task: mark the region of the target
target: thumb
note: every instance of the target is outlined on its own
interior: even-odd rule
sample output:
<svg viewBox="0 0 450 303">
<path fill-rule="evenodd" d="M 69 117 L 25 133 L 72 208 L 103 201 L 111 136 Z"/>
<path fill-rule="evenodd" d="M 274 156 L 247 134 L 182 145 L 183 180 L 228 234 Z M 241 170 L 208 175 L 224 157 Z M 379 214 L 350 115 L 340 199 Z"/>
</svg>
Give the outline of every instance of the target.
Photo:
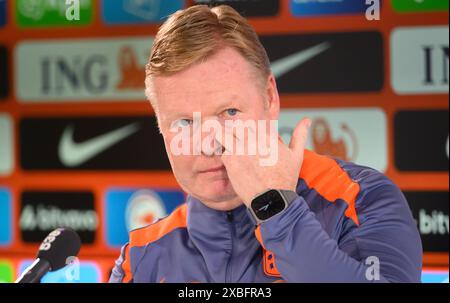
<svg viewBox="0 0 450 303">
<path fill-rule="evenodd" d="M 298 123 L 293 132 L 289 146 L 290 149 L 296 154 L 303 153 L 304 150 L 306 146 L 308 137 L 308 130 L 310 127 L 312 122 L 309 118 L 305 118 Z"/>
</svg>

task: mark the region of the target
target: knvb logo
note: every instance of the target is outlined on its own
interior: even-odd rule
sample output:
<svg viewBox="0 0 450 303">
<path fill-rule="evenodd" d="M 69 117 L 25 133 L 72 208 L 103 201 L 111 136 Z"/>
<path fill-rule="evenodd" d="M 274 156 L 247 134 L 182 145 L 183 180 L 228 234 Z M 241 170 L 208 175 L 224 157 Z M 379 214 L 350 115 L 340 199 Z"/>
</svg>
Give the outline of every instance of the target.
<svg viewBox="0 0 450 303">
<path fill-rule="evenodd" d="M 106 238 L 108 245 L 115 247 L 119 247 L 125 244 L 129 238 L 129 232 L 134 229 L 143 227 L 155 222 L 157 220 L 166 216 L 185 201 L 185 194 L 180 190 L 144 189 L 127 189 L 115 188 L 107 191 L 105 195 Z"/>
<path fill-rule="evenodd" d="M 16 50 L 16 68 L 17 94 L 21 102 L 53 102 L 105 100 L 140 100 L 144 102 L 145 98 L 144 93 L 145 65 L 148 59 L 152 38 L 133 38 L 122 40 L 118 39 L 69 41 L 59 42 L 23 42 Z"/>
<path fill-rule="evenodd" d="M 436 93 L 448 94 L 449 86 L 449 33 L 448 26 L 431 26 L 429 27 L 418 27 L 398 28 L 394 30 L 391 36 L 391 55 L 392 77 L 391 75 L 393 89 L 399 94 Z"/>
<path fill-rule="evenodd" d="M 156 193 L 152 191 L 146 190 L 140 190 L 135 193 L 130 198 L 127 207 L 125 215 L 126 226 L 128 231 L 131 231 L 135 229 L 144 227 L 153 223 L 157 220 L 166 216 L 167 214 L 164 203 Z"/>
</svg>

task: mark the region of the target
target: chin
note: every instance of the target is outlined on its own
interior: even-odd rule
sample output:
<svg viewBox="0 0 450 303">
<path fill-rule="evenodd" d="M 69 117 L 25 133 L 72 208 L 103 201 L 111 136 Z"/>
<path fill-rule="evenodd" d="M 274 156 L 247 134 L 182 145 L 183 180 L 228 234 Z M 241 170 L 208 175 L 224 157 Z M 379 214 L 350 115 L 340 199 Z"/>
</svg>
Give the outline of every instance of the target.
<svg viewBox="0 0 450 303">
<path fill-rule="evenodd" d="M 199 194 L 197 196 L 204 200 L 219 202 L 229 201 L 235 199 L 237 196 L 231 184 L 228 179 L 218 180 L 210 181 L 203 185 L 199 187 Z"/>
</svg>

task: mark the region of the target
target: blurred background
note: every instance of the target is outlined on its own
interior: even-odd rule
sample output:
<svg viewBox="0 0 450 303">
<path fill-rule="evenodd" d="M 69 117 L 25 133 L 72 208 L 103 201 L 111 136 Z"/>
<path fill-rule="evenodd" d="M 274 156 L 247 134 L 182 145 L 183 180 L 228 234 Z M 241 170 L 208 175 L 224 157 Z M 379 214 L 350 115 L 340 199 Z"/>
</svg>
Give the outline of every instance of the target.
<svg viewBox="0 0 450 303">
<path fill-rule="evenodd" d="M 0 282 L 12 282 L 34 258 L 39 244 L 49 232 L 60 226 L 69 226 L 78 232 L 83 242 L 76 282 L 106 282 L 122 245 L 127 242 L 129 230 L 152 222 L 155 218 L 165 216 L 184 201 L 185 196 L 174 179 L 151 108 L 144 96 L 144 71 L 154 35 L 166 17 L 177 10 L 196 4 L 230 4 L 250 20 L 268 52 L 281 96 L 282 109 L 279 124 L 282 137 L 287 142 L 297 121 L 306 115 L 314 119 L 308 149 L 374 168 L 386 174 L 402 189 L 408 200 L 422 237 L 424 252 L 424 282 L 448 282 L 449 246 L 449 123 L 448 119 L 449 55 L 448 0 L 252 0 L 244 1 L 122 0 L 16 0 L 0 0 Z M 71 282 L 62 271 L 46 275 L 43 282 Z"/>
</svg>

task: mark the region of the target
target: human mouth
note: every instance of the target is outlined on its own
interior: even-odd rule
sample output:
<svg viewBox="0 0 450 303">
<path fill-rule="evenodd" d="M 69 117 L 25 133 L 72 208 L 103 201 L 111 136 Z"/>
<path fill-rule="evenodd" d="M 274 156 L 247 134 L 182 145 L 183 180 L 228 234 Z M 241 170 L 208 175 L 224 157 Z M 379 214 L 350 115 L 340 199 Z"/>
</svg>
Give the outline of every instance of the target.
<svg viewBox="0 0 450 303">
<path fill-rule="evenodd" d="M 200 171 L 200 173 L 205 173 L 220 172 L 226 169 L 225 168 L 222 164 L 222 166 L 215 167 L 210 169 Z"/>
</svg>

